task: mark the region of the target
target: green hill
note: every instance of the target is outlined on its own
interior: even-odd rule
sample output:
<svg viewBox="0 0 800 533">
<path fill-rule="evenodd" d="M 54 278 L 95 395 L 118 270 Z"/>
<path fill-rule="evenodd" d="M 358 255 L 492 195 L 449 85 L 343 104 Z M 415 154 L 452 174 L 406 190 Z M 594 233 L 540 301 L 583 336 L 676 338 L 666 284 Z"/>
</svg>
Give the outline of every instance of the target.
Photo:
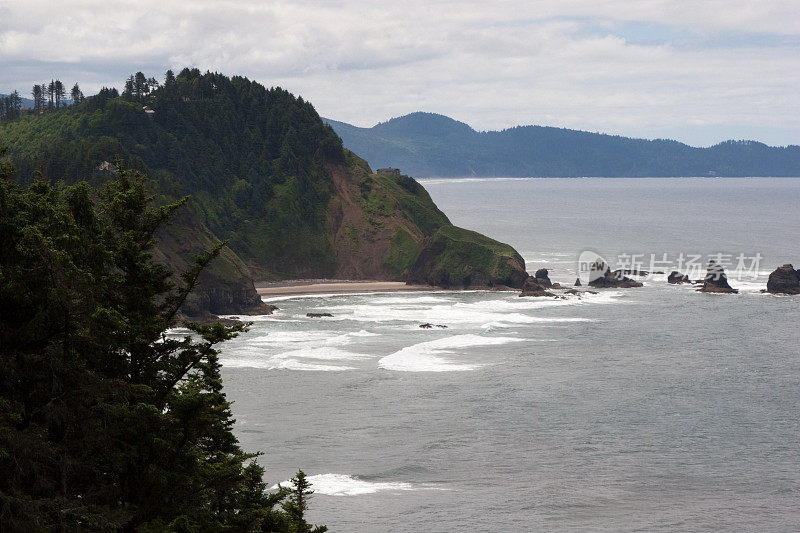
<svg viewBox="0 0 800 533">
<path fill-rule="evenodd" d="M 279 88 L 266 88 L 245 78 L 186 69 L 151 93 L 136 97 L 106 89 L 76 106 L 41 115 L 28 114 L 0 126 L 0 146 L 7 146 L 20 182 L 31 182 L 37 173 L 71 183 L 85 178 L 95 185 L 102 183 L 115 171 L 111 163 L 119 156 L 127 166 L 146 172 L 153 179 L 153 189 L 163 201 L 191 195 L 191 207 L 170 230 L 160 234 L 163 261 L 177 266 L 217 239 L 227 240 L 232 253 L 217 260 L 214 279 L 204 279 L 196 312 L 242 312 L 257 303 L 252 281 L 325 277 L 406 280 L 417 257 L 440 228 L 451 225 L 417 181 L 398 174 L 374 174 L 365 162 L 343 148 L 338 134 L 321 120 L 311 104 Z M 487 270 L 475 278 L 492 285 L 506 278 Z M 453 275 L 453 285 L 464 285 L 464 279 Z"/>
<path fill-rule="evenodd" d="M 523 126 L 499 131 L 477 132 L 467 125 L 442 115 L 418 112 L 396 118 L 369 128 L 362 128 L 325 118 L 341 137 L 345 146 L 359 154 L 376 167 L 399 167 L 414 175 L 427 177 L 492 176 L 522 177 L 533 176 L 573 177 L 578 176 L 609 176 L 632 177 L 665 176 L 800 176 L 800 146 L 772 147 L 753 141 L 729 141 L 707 148 L 696 148 L 671 140 L 645 140 L 551 127 Z"/>
</svg>

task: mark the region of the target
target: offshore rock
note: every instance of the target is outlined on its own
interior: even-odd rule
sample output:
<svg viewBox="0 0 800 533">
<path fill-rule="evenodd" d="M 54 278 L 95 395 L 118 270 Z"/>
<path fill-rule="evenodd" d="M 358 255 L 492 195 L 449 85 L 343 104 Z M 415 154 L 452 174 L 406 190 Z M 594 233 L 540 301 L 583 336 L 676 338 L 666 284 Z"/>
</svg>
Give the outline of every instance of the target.
<svg viewBox="0 0 800 533">
<path fill-rule="evenodd" d="M 767 292 L 775 294 L 788 294 L 793 295 L 800 294 L 800 269 L 795 270 L 791 264 L 784 264 L 769 275 L 767 286 Z"/>
<path fill-rule="evenodd" d="M 548 291 L 546 286 L 541 285 L 537 280 L 541 278 L 529 277 L 525 282 L 522 288 L 521 297 L 557 297 L 554 293 Z"/>
<path fill-rule="evenodd" d="M 724 268 L 719 264 L 712 260 L 711 259 L 708 266 L 706 275 L 703 282 L 703 286 L 697 292 L 718 293 L 728 293 L 733 294 L 738 293 L 738 290 L 732 288 L 728 283 Z"/>
<path fill-rule="evenodd" d="M 642 283 L 631 279 L 624 276 L 621 270 L 612 272 L 606 263 L 598 258 L 591 266 L 589 276 L 590 280 L 588 285 L 591 287 L 602 288 L 626 288 L 643 287 Z"/>
<path fill-rule="evenodd" d="M 688 276 L 689 275 L 684 275 L 677 271 L 672 271 L 668 276 L 667 280 L 669 284 L 674 284 L 691 283 L 691 281 Z"/>
</svg>

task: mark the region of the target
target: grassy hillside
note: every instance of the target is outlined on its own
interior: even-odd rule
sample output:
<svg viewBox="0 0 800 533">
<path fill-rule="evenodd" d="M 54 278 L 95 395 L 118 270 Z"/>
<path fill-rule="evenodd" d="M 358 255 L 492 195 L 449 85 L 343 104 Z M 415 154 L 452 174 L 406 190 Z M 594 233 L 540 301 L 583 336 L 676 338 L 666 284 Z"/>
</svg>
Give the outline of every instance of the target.
<svg viewBox="0 0 800 533">
<path fill-rule="evenodd" d="M 511 246 L 488 238 L 478 233 L 453 226 L 442 226 L 433 236 L 419 254 L 410 270 L 409 281 L 448 287 L 521 287 L 527 277 L 524 273 L 524 259 Z"/>
<path fill-rule="evenodd" d="M 772 147 L 754 141 L 728 141 L 709 148 L 695 148 L 672 140 L 645 140 L 551 127 L 525 126 L 499 131 L 477 132 L 465 124 L 445 116 L 428 113 L 412 113 L 369 128 L 360 128 L 341 122 L 325 119 L 341 137 L 346 147 L 358 153 L 376 167 L 399 167 L 416 176 L 629 176 L 800 176 L 800 146 Z"/>
</svg>

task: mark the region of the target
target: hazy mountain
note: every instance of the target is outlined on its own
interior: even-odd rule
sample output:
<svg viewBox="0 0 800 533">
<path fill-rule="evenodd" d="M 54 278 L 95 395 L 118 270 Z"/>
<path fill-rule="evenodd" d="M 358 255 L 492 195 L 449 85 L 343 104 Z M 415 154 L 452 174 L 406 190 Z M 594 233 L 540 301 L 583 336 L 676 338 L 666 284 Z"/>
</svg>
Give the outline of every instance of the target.
<svg viewBox="0 0 800 533">
<path fill-rule="evenodd" d="M 645 140 L 559 128 L 536 126 L 522 126 L 499 131 L 478 132 L 466 124 L 438 114 L 417 112 L 384 122 L 370 128 L 363 128 L 324 118 L 342 139 L 344 146 L 360 154 L 374 167 L 396 167 L 417 177 L 500 176 L 642 176 L 800 176 L 800 146 L 772 147 L 753 141 L 727 141 L 708 148 L 696 148 L 671 140 Z"/>
</svg>

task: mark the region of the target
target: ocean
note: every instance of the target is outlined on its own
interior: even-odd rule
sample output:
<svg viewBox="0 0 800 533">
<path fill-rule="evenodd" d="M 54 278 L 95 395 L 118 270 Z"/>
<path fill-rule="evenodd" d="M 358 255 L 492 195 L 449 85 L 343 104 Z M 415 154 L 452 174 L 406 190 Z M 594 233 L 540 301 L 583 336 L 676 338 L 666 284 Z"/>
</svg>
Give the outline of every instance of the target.
<svg viewBox="0 0 800 533">
<path fill-rule="evenodd" d="M 580 253 L 591 251 L 622 267 L 632 264 L 664 272 L 647 277 L 643 288 L 601 291 L 557 300 L 519 297 L 516 293 L 474 291 L 290 297 L 273 300 L 280 309 L 272 316 L 255 317 L 251 330 L 222 347 L 223 378 L 236 420 L 235 431 L 245 451 L 259 451 L 270 485 L 285 481 L 302 467 L 314 486 L 308 519 L 342 532 L 557 531 L 788 531 L 800 528 L 800 298 L 762 294 L 769 272 L 785 262 L 800 264 L 800 178 L 768 179 L 432 179 L 420 181 L 452 222 L 513 245 L 525 257 L 529 272 L 548 267 L 552 280 L 571 285 L 579 274 Z M 668 271 L 706 263 L 710 257 L 729 263 L 739 295 L 700 294 L 687 285 L 668 285 Z M 333 318 L 307 319 L 306 312 L 330 312 Z M 422 322 L 448 327 L 421 329 Z"/>
</svg>

